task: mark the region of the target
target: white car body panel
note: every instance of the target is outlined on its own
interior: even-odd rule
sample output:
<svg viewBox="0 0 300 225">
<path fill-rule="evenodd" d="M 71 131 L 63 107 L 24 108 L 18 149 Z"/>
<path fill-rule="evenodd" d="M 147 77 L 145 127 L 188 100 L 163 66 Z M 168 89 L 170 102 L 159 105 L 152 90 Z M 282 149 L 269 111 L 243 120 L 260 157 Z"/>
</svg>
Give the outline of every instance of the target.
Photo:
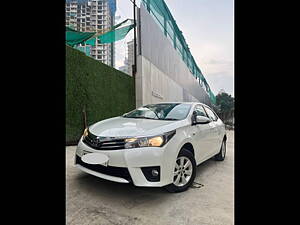
<svg viewBox="0 0 300 225">
<path fill-rule="evenodd" d="M 173 130 L 186 124 L 186 120 L 178 121 L 154 120 L 144 119 L 116 117 L 98 122 L 89 127 L 89 129 L 93 134 L 97 134 L 97 136 L 112 137 L 128 137 L 147 136 L 151 136 L 159 134 Z"/>
<path fill-rule="evenodd" d="M 98 173 L 92 170 L 86 168 L 82 166 L 77 164 L 76 167 L 85 172 L 98 177 L 101 178 L 112 181 L 122 183 L 129 183 L 129 181 L 125 180 L 127 179 L 112 176 L 100 173 Z"/>
<path fill-rule="evenodd" d="M 142 186 L 161 187 L 169 184 L 173 182 L 173 173 L 175 166 L 176 159 L 181 149 L 185 144 L 189 143 L 193 145 L 196 163 L 199 164 L 215 155 L 219 152 L 225 134 L 225 124 L 219 119 L 208 124 L 191 125 L 191 118 L 194 106 L 202 103 L 190 103 L 192 107 L 186 119 L 178 121 L 170 121 L 130 118 L 116 117 L 101 121 L 90 126 L 89 131 L 95 135 L 105 137 L 130 137 L 153 136 L 159 135 L 171 131 L 176 130 L 176 134 L 162 147 L 147 147 L 116 150 L 97 150 L 92 148 L 85 144 L 81 138 L 77 147 L 76 153 L 80 158 L 84 153 L 101 153 L 106 155 L 109 159 L 108 166 L 117 167 L 123 167 L 128 168 L 132 181 L 135 186 Z M 156 182 L 151 182 L 147 180 L 140 167 L 150 167 L 152 166 L 160 166 L 160 181 Z M 126 183 L 128 182 L 125 178 L 111 176 L 90 170 L 80 165 L 76 164 L 77 167 L 83 171 L 101 178 L 117 182 Z"/>
</svg>

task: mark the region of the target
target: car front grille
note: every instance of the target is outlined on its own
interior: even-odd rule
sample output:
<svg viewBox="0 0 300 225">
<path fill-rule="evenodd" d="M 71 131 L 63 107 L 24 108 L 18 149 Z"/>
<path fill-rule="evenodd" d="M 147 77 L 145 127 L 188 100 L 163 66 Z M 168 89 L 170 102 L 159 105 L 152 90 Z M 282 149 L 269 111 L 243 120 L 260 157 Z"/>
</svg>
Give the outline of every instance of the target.
<svg viewBox="0 0 300 225">
<path fill-rule="evenodd" d="M 113 137 L 103 137 L 97 136 L 89 132 L 87 136 L 82 141 L 90 147 L 97 150 L 116 150 L 125 149 L 125 139 L 117 139 Z"/>
<path fill-rule="evenodd" d="M 128 170 L 128 168 L 120 167 L 105 166 L 99 165 L 90 164 L 83 162 L 79 156 L 77 154 L 76 156 L 76 164 L 78 164 L 84 167 L 93 171 L 108 175 L 112 176 L 117 177 L 123 178 L 130 182 L 132 180 Z"/>
</svg>

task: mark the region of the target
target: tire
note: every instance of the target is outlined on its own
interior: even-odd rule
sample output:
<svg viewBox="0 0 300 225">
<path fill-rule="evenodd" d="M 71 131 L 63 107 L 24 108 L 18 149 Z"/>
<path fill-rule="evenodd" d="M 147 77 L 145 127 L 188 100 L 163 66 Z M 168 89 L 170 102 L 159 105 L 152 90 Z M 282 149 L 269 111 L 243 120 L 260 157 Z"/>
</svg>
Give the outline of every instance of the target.
<svg viewBox="0 0 300 225">
<path fill-rule="evenodd" d="M 220 152 L 216 155 L 215 155 L 214 159 L 217 161 L 223 161 L 225 159 L 226 153 L 226 141 L 227 140 L 223 139 L 222 144 L 220 150 Z"/>
<path fill-rule="evenodd" d="M 166 186 L 165 185 L 166 190 L 172 193 L 186 191 L 193 182 L 195 178 L 196 174 L 196 162 L 192 153 L 188 150 L 183 148 L 180 152 L 178 156 L 177 155 L 176 164 L 177 166 L 175 167 L 174 174 L 176 172 L 179 174 L 174 176 L 173 179 L 174 182 Z M 182 165 L 189 165 L 184 169 L 182 169 Z M 183 159 L 183 164 L 182 162 Z M 187 162 L 189 161 L 190 163 Z"/>
</svg>

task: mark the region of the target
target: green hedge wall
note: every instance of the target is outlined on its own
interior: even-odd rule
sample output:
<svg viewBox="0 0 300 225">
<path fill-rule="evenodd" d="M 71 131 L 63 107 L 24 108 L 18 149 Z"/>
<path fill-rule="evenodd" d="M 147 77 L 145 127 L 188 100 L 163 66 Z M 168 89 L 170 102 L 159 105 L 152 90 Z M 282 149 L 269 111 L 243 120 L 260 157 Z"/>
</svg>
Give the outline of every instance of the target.
<svg viewBox="0 0 300 225">
<path fill-rule="evenodd" d="M 68 46 L 66 46 L 66 144 L 76 143 L 81 137 L 83 129 L 83 116 L 82 112 L 85 106 L 87 117 L 87 124 L 90 125 L 98 121 L 108 118 L 121 115 L 135 108 L 135 100 L 134 81 L 132 77 L 87 56 L 83 53 Z"/>
</svg>

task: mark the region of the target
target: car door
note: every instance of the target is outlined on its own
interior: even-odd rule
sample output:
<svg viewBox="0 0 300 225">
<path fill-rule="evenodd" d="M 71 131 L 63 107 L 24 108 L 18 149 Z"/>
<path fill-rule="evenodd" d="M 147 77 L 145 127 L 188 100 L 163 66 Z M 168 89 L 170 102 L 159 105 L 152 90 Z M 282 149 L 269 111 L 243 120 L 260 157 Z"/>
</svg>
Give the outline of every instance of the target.
<svg viewBox="0 0 300 225">
<path fill-rule="evenodd" d="M 218 118 L 213 111 L 209 108 L 205 106 L 204 107 L 204 108 L 207 114 L 212 121 L 213 122 L 209 123 L 210 129 L 210 134 L 211 146 L 210 150 L 209 155 L 213 155 L 219 152 L 221 146 L 220 143 L 220 131 L 218 122 Z"/>
<path fill-rule="evenodd" d="M 210 125 L 208 124 L 198 124 L 190 126 L 192 130 L 193 136 L 193 142 L 195 149 L 195 157 L 197 164 L 201 163 L 202 161 L 206 159 L 210 152 L 211 144 Z M 203 107 L 200 104 L 195 106 L 193 112 L 198 116 L 204 116 L 209 118 L 205 111 Z"/>
<path fill-rule="evenodd" d="M 215 121 L 218 132 L 218 146 L 222 147 L 221 146 L 222 142 L 226 132 L 225 130 L 225 126 L 221 119 L 217 116 L 217 115 L 213 110 L 215 117 L 216 115 L 217 120 Z"/>
</svg>

